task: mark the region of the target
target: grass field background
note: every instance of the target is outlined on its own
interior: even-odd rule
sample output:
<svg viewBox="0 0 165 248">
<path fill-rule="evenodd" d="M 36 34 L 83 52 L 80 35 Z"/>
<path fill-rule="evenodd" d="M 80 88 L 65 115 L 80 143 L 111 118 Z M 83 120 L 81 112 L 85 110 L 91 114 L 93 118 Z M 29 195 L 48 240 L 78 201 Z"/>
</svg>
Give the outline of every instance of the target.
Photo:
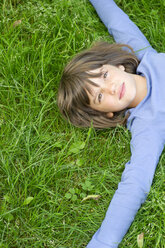
<svg viewBox="0 0 165 248">
<path fill-rule="evenodd" d="M 65 64 L 78 52 L 91 46 L 93 42 L 101 40 L 113 42 L 106 29 L 97 16 L 91 4 L 86 0 L 2 0 L 0 4 L 0 137 L 0 248 L 22 248 L 26 247 L 63 248 L 81 248 L 85 247 L 95 232 L 100 226 L 110 202 L 120 180 L 125 163 L 130 159 L 130 133 L 123 127 L 105 130 L 81 129 L 74 127 L 62 119 L 58 111 L 56 99 L 59 82 Z M 165 248 L 165 171 L 164 167 L 165 161 L 165 152 L 163 152 L 158 165 L 151 190 L 146 201 L 142 206 L 128 232 L 119 246 L 120 248 L 137 247 L 137 235 L 144 232 L 144 248 Z M 119 5 L 142 30 L 153 47 L 160 52 L 165 52 L 165 1 L 147 0 L 115 0 Z M 87 195 L 101 195 L 100 199 L 81 201 Z"/>
</svg>

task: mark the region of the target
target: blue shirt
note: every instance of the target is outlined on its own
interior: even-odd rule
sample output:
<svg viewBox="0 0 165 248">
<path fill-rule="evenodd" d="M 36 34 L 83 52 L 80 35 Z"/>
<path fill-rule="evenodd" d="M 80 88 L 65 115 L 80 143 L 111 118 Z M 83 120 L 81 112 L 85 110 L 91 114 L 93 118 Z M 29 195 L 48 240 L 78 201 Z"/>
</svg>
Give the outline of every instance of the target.
<svg viewBox="0 0 165 248">
<path fill-rule="evenodd" d="M 143 34 L 138 28 L 121 9 L 117 6 L 113 0 L 90 0 L 104 24 L 108 29 L 109 33 L 113 36 L 116 42 L 130 45 L 132 47 L 140 61 L 140 63 L 136 73 L 146 77 L 147 83 L 147 96 L 140 103 L 137 107 L 130 109 L 130 115 L 127 122 L 127 127 L 131 132 L 131 159 L 126 165 L 120 182 L 107 211 L 105 218 L 100 228 L 94 235 L 86 248 L 116 248 L 128 230 L 136 214 L 142 203 L 144 203 L 151 186 L 155 170 L 157 165 L 165 143 L 165 53 L 157 53 L 151 46 Z"/>
</svg>

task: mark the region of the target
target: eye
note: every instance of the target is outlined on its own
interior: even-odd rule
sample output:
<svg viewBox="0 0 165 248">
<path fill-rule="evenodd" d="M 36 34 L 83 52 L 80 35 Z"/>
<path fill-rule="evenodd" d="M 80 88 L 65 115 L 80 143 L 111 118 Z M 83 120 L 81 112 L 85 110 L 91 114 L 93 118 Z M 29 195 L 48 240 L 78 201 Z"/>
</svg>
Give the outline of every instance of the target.
<svg viewBox="0 0 165 248">
<path fill-rule="evenodd" d="M 104 78 L 107 78 L 108 72 L 107 70 L 103 75 Z"/>
<path fill-rule="evenodd" d="M 102 97 L 102 93 L 99 93 L 98 96 L 98 101 L 100 104 Z"/>
</svg>

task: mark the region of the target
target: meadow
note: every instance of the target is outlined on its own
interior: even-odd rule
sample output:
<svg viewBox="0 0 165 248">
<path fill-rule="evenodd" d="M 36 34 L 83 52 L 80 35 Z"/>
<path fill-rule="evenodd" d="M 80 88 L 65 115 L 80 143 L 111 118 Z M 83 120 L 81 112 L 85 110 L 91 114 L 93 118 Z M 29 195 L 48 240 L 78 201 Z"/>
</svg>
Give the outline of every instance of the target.
<svg viewBox="0 0 165 248">
<path fill-rule="evenodd" d="M 114 129 L 96 130 L 92 127 L 83 129 L 74 127 L 62 118 L 57 107 L 57 95 L 58 87 L 64 66 L 73 56 L 84 49 L 88 48 L 96 41 L 105 40 L 111 43 L 114 42 L 101 22 L 89 1 L 85 0 L 1 0 L 0 5 L 0 139 L 0 248 L 22 248 L 26 247 L 41 248 L 81 248 L 85 247 L 101 224 L 104 218 L 107 209 L 119 182 L 126 162 L 130 160 L 130 144 L 131 136 L 126 128 L 119 126 Z M 163 152 L 157 167 L 151 190 L 146 201 L 138 212 L 128 232 L 118 248 L 137 247 L 137 235 L 144 233 L 144 248 L 165 248 L 165 152 Z M 116 0 L 116 2 L 140 28 L 155 49 L 159 52 L 165 52 L 165 0 Z M 96 199 L 83 199 L 90 195 L 94 195 Z"/>
</svg>

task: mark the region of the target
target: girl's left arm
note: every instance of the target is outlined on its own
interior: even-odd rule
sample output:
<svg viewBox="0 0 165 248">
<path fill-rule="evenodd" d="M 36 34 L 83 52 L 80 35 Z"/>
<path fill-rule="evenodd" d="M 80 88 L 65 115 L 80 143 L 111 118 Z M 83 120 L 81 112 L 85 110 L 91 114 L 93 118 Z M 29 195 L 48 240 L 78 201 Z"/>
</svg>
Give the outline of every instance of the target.
<svg viewBox="0 0 165 248">
<path fill-rule="evenodd" d="M 104 220 L 101 226 L 98 231 L 97 231 L 88 245 L 87 248 L 117 248 L 119 244 L 128 230 L 136 214 L 142 203 L 144 203 L 151 186 L 155 170 L 158 163 L 159 157 L 163 149 L 163 143 L 162 139 L 155 131 L 155 127 L 153 128 L 147 125 L 144 127 L 138 129 L 138 125 L 136 128 L 137 129 L 135 135 L 133 132 L 133 137 L 131 143 L 131 151 L 132 153 L 131 160 L 126 164 L 124 172 L 123 172 L 121 181 L 118 186 L 118 188 L 114 195 L 107 212 Z"/>
<path fill-rule="evenodd" d="M 136 54 L 140 61 L 147 50 L 154 50 L 144 35 L 140 30 L 129 18 L 127 14 L 122 11 L 116 4 L 113 0 L 90 0 L 90 1 L 94 7 L 98 14 L 98 15 L 102 21 L 108 29 L 109 33 L 113 36 L 116 42 L 119 43 L 130 45 L 136 53 Z"/>
</svg>

